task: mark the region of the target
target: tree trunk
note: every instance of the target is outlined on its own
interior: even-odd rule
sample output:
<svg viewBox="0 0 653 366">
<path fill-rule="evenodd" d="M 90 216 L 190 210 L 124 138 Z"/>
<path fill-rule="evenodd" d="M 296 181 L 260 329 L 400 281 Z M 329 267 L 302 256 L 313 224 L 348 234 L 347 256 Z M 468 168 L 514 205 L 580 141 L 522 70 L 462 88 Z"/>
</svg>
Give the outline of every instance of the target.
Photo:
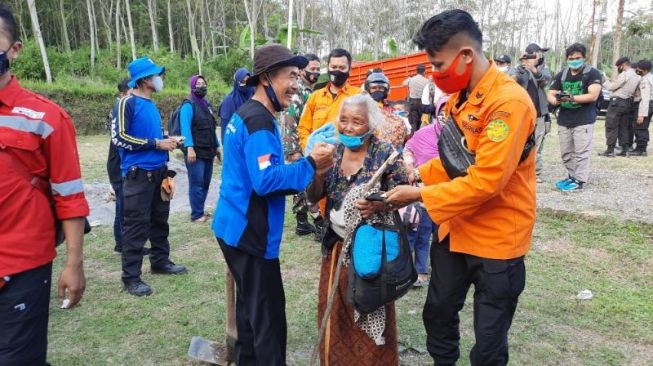
<svg viewBox="0 0 653 366">
<path fill-rule="evenodd" d="M 597 28 L 595 46 L 593 50 L 591 63 L 593 67 L 597 67 L 599 61 L 599 57 L 601 45 L 601 40 L 605 22 L 607 17 L 607 4 L 608 0 L 602 0 L 602 6 L 599 20 Z"/>
<path fill-rule="evenodd" d="M 111 0 L 108 11 L 108 17 L 105 13 L 105 8 L 106 2 L 101 3 L 101 7 L 100 10 L 103 23 L 110 53 L 112 53 L 113 49 L 113 39 L 111 25 L 109 24 L 111 20 L 111 14 L 113 11 L 114 2 L 115 1 Z"/>
<path fill-rule="evenodd" d="M 190 40 L 192 52 L 195 58 L 198 63 L 198 70 L 199 74 L 202 74 L 202 65 L 201 56 L 197 42 L 194 19 L 194 15 L 191 4 L 191 0 L 186 0 L 187 7 L 188 13 L 188 24 Z"/>
<path fill-rule="evenodd" d="M 96 46 L 94 34 L 94 27 L 93 16 L 91 6 L 91 0 L 86 0 L 87 9 L 89 25 L 90 38 L 91 48 L 90 62 L 91 68 L 91 74 L 94 75 L 95 66 L 96 50 Z"/>
<path fill-rule="evenodd" d="M 117 69 L 121 69 L 121 44 L 120 21 L 120 0 L 117 0 L 116 7 L 115 21 L 116 43 L 117 54 L 116 63 L 116 67 Z"/>
<path fill-rule="evenodd" d="M 136 58 L 136 48 L 134 38 L 134 31 L 132 21 L 130 6 L 129 0 L 124 0 L 125 2 L 127 16 L 129 29 L 130 46 L 131 46 L 132 59 L 135 60 Z"/>
<path fill-rule="evenodd" d="M 171 9 L 171 1 L 167 0 L 167 15 L 168 21 L 169 41 L 169 48 L 171 53 L 174 53 L 174 34 L 172 26 Z"/>
<path fill-rule="evenodd" d="M 97 20 L 94 3 L 94 1 L 92 0 L 90 2 L 91 15 L 91 19 L 93 26 L 93 32 L 92 34 L 95 40 L 96 49 L 96 53 L 98 49 L 99 50 L 100 46 L 98 37 L 98 33 Z"/>
<path fill-rule="evenodd" d="M 257 4 L 257 0 L 251 0 L 251 10 L 248 1 L 250 0 L 243 0 L 248 21 L 250 28 L 250 56 L 253 61 L 253 57 L 254 59 L 255 42 L 257 30 L 257 20 L 260 10 L 262 3 L 262 1 Z"/>
<path fill-rule="evenodd" d="M 65 13 L 64 8 L 64 0 L 60 0 L 60 13 L 62 25 L 62 34 L 64 49 L 67 53 L 70 53 L 71 51 L 70 41 L 68 36 L 68 32 Z"/>
<path fill-rule="evenodd" d="M 622 37 L 622 26 L 623 20 L 624 6 L 625 0 L 619 0 L 618 5 L 618 9 L 615 27 L 613 33 L 613 47 L 612 64 L 613 74 L 616 75 L 617 71 L 616 62 L 620 56 L 621 45 Z"/>
<path fill-rule="evenodd" d="M 42 58 L 44 69 L 46 76 L 46 80 L 48 84 L 52 84 L 52 77 L 48 58 L 46 48 L 41 31 L 36 7 L 35 0 L 27 0 L 30 16 L 34 34 L 38 44 Z"/>
<path fill-rule="evenodd" d="M 155 15 L 156 5 L 155 0 L 147 0 L 148 10 L 152 35 L 152 40 L 154 52 L 158 53 L 159 49 L 158 38 L 156 26 L 156 13 Z"/>
</svg>

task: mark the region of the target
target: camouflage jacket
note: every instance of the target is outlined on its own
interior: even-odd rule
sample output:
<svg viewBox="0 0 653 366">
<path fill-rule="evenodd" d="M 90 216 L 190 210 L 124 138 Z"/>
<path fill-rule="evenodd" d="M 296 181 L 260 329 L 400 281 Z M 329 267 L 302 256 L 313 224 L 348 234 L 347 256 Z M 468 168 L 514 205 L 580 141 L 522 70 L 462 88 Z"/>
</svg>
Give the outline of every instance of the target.
<svg viewBox="0 0 653 366">
<path fill-rule="evenodd" d="M 299 143 L 299 139 L 297 129 L 298 124 L 306 102 L 312 92 L 312 88 L 308 86 L 304 80 L 300 77 L 298 92 L 293 96 L 289 107 L 287 110 L 280 113 L 280 124 L 282 131 L 284 151 L 286 159 L 287 161 L 294 153 L 303 153 Z"/>
</svg>

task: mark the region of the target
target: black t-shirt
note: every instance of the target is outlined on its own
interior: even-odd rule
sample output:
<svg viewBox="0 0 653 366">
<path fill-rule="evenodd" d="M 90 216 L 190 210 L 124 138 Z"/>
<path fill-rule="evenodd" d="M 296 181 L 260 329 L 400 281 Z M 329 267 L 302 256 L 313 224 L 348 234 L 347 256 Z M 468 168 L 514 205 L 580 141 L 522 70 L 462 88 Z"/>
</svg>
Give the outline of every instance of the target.
<svg viewBox="0 0 653 366">
<path fill-rule="evenodd" d="M 557 74 L 551 87 L 552 90 L 565 91 L 573 95 L 587 94 L 589 86 L 595 84 L 602 85 L 602 75 L 594 68 L 590 68 L 589 73 L 585 73 L 583 68 L 580 73 L 573 75 L 570 69 L 568 70 L 565 81 L 561 80 L 563 72 Z M 558 124 L 567 127 L 575 127 L 595 123 L 597 116 L 597 108 L 595 102 L 584 104 L 580 104 L 568 102 L 563 102 L 560 106 L 558 114 Z"/>
<path fill-rule="evenodd" d="M 119 184 L 122 180 L 121 165 L 121 161 L 117 146 L 116 146 L 109 140 L 109 153 L 107 161 L 107 172 L 109 177 L 110 183 Z M 109 115 L 109 121 L 113 120 L 113 107 Z M 118 103 L 118 100 L 114 103 Z"/>
</svg>

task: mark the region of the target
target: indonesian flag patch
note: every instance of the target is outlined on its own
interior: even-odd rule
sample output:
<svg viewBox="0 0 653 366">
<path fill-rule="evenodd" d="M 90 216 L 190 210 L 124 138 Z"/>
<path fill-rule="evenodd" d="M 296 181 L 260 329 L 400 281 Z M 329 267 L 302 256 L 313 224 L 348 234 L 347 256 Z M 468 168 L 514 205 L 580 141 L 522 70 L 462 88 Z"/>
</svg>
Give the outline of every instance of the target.
<svg viewBox="0 0 653 366">
<path fill-rule="evenodd" d="M 263 170 L 270 166 L 271 166 L 270 157 L 271 159 L 271 154 L 265 154 L 267 155 L 259 156 L 258 158 L 258 162 L 259 170 Z"/>
</svg>

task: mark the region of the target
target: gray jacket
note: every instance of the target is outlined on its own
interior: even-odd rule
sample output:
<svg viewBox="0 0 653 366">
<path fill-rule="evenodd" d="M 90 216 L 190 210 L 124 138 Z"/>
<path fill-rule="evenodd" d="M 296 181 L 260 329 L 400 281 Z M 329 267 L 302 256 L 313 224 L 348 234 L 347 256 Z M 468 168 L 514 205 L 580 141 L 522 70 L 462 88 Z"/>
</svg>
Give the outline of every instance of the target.
<svg viewBox="0 0 653 366">
<path fill-rule="evenodd" d="M 538 89 L 539 105 L 542 115 L 548 114 L 548 105 L 546 88 L 550 83 L 552 79 L 552 75 L 550 69 L 543 65 L 537 68 L 538 72 L 534 74 L 529 70 L 521 66 L 515 67 L 509 71 L 509 75 L 513 77 L 517 82 L 520 85 L 525 89 L 527 89 L 529 80 L 533 80 Z M 533 103 L 537 103 L 538 101 L 533 100 Z"/>
</svg>

